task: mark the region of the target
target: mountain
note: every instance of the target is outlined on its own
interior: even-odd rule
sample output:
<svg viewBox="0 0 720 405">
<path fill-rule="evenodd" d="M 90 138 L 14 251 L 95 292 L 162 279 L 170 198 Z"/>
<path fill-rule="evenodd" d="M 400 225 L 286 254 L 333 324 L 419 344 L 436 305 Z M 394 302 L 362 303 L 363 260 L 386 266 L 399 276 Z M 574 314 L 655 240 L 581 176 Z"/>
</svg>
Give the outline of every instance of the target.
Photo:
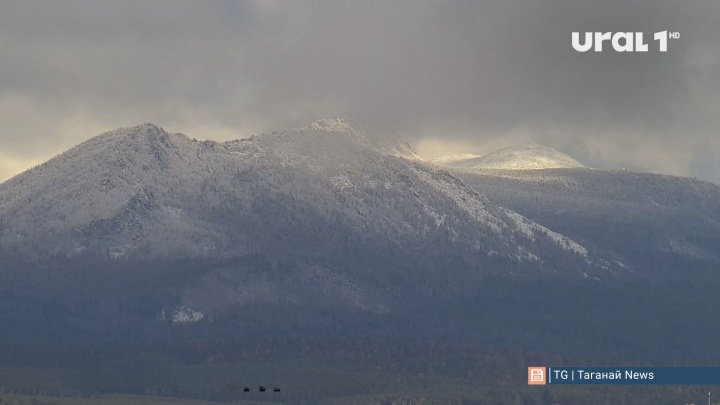
<svg viewBox="0 0 720 405">
<path fill-rule="evenodd" d="M 720 248 L 720 186 L 693 179 L 579 167 L 526 170 L 503 170 L 461 165 L 479 158 L 469 156 L 430 163 L 420 160 L 405 142 L 345 118 L 317 121 L 301 129 L 263 134 L 226 142 L 200 141 L 148 124 L 103 133 L 0 185 L 0 363 L 0 386 L 27 392 L 45 379 L 52 388 L 60 378 L 75 388 L 61 392 L 94 394 L 112 392 L 156 393 L 241 400 L 225 388 L 260 370 L 280 378 L 289 403 L 316 403 L 327 393 L 302 396 L 298 387 L 315 387 L 321 378 L 307 379 L 306 364 L 334 375 L 348 370 L 372 374 L 383 368 L 402 378 L 459 378 L 464 383 L 479 376 L 500 387 L 525 364 L 717 363 Z M 561 161 L 558 154 L 535 146 L 520 154 L 504 153 L 506 165 L 532 156 Z M 332 392 L 358 396 L 379 386 L 357 387 L 333 380 Z M 183 368 L 222 384 L 196 382 L 177 373 Z"/>
<path fill-rule="evenodd" d="M 133 293 L 145 292 L 155 304 L 144 309 L 163 316 L 150 316 L 174 324 L 203 323 L 216 316 L 236 316 L 240 309 L 251 305 L 293 305 L 398 314 L 427 304 L 432 298 L 475 294 L 484 276 L 558 274 L 573 279 L 603 280 L 624 273 L 622 266 L 566 236 L 490 200 L 443 169 L 426 165 L 397 137 L 387 143 L 361 125 L 347 119 L 322 120 L 296 131 L 276 132 L 225 142 L 197 141 L 184 135 L 169 133 L 151 123 L 99 135 L 0 185 L 0 263 L 11 263 L 20 278 L 49 271 L 101 287 L 85 288 L 115 295 L 105 290 L 107 281 L 119 275 L 97 269 L 127 268 L 118 274 L 143 274 L 116 281 L 120 285 L 140 277 L 147 281 Z M 57 281 L 53 286 L 60 297 L 77 290 L 76 287 Z M 66 273 L 47 270 L 20 270 L 28 266 L 63 266 Z M 40 292 L 50 288 L 40 277 L 26 281 Z M 124 302 L 130 295 L 127 289 L 116 299 Z M 161 300 L 155 288 L 168 294 Z"/>
<path fill-rule="evenodd" d="M 171 134 L 152 124 L 108 132 L 94 138 L 49 161 L 0 185 L 0 253 L 25 257 L 84 256 L 118 258 L 207 257 L 239 257 L 253 253 L 288 249 L 301 251 L 339 243 L 386 246 L 399 249 L 413 249 L 429 243 L 448 244 L 454 248 L 517 260 L 541 260 L 543 254 L 535 240 L 546 238 L 570 253 L 587 256 L 587 251 L 574 242 L 493 203 L 446 172 L 422 165 L 407 144 L 398 139 L 385 145 L 372 141 L 362 129 L 355 129 L 348 119 L 318 121 L 301 130 L 268 134 L 222 143 L 192 140 L 181 134 Z"/>
<path fill-rule="evenodd" d="M 447 156 L 431 160 L 430 162 L 437 165 L 457 168 L 478 169 L 528 170 L 558 168 L 576 168 L 585 167 L 584 165 L 571 157 L 557 150 L 534 143 L 504 148 L 486 155 L 480 156 L 470 154 Z"/>
</svg>

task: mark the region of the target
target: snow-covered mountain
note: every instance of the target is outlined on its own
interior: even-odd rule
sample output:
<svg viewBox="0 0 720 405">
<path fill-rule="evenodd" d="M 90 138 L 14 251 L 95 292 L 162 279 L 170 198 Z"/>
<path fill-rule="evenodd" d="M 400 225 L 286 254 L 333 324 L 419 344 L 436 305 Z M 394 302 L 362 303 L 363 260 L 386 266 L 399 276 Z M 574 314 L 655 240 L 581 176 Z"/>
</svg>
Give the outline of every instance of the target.
<svg viewBox="0 0 720 405">
<path fill-rule="evenodd" d="M 536 143 L 530 143 L 522 145 L 507 147 L 482 156 L 469 154 L 455 155 L 433 159 L 429 162 L 437 165 L 457 168 L 476 169 L 519 170 L 529 170 L 559 168 L 576 168 L 585 167 L 584 165 L 571 157 L 555 149 L 540 145 Z"/>
<path fill-rule="evenodd" d="M 179 338 L 245 342 L 254 338 L 301 336 L 441 340 L 449 336 L 460 341 L 509 343 L 517 338 L 536 348 L 539 341 L 567 351 L 566 336 L 609 338 L 625 344 L 627 336 L 663 336 L 664 326 L 649 330 L 643 321 L 661 307 L 687 331 L 686 314 L 704 310 L 712 316 L 720 246 L 720 186 L 671 176 L 572 168 L 529 170 L 492 170 L 445 166 L 421 161 L 401 139 L 381 136 L 348 119 L 317 121 L 300 130 L 276 132 L 228 142 L 197 141 L 150 124 L 108 132 L 92 139 L 0 185 L 0 323 L 13 326 L 0 336 L 3 345 L 31 342 L 39 347 L 83 340 L 83 344 L 173 342 Z"/>
<path fill-rule="evenodd" d="M 383 144 L 371 138 L 363 127 L 346 119 L 318 121 L 300 130 L 276 132 L 223 143 L 193 140 L 182 134 L 171 134 L 152 124 L 116 130 L 98 136 L 0 185 L 0 251 L 4 255 L 38 259 L 55 257 L 148 258 L 179 257 L 241 257 L 249 254 L 280 250 L 336 249 L 361 245 L 414 250 L 426 245 L 447 246 L 485 256 L 495 256 L 518 262 L 543 262 L 548 254 L 543 239 L 571 257 L 579 256 L 592 265 L 599 263 L 580 244 L 494 204 L 448 172 L 422 164 L 407 144 L 399 139 Z"/>
</svg>

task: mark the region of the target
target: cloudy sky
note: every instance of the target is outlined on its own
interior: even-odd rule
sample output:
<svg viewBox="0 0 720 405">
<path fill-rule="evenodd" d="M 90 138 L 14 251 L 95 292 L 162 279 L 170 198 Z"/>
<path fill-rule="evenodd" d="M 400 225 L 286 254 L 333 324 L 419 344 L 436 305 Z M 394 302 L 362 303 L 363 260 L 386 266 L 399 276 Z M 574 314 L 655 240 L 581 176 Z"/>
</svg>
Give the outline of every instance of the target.
<svg viewBox="0 0 720 405">
<path fill-rule="evenodd" d="M 319 118 L 346 116 L 362 119 L 384 133 L 403 135 L 423 157 L 465 152 L 481 154 L 512 144 L 534 141 L 557 148 L 593 167 L 620 168 L 692 176 L 720 183 L 720 1 L 473 0 L 182 1 L 176 0 L 105 1 L 101 0 L 24 1 L 0 0 L 0 181 L 104 131 L 149 122 L 201 139 L 228 140 L 268 131 L 299 128 Z M 570 44 L 572 31 L 643 31 L 651 49 L 648 53 L 575 52 Z M 659 52 L 651 34 L 664 30 L 680 32 L 680 38 L 669 40 L 667 52 Z"/>
</svg>

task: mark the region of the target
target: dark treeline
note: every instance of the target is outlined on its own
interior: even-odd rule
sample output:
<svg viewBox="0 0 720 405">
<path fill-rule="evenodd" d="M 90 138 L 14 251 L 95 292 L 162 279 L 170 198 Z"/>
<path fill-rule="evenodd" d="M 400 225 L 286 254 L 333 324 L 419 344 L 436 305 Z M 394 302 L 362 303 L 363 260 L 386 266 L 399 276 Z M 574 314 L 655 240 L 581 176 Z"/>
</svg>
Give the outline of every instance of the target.
<svg viewBox="0 0 720 405">
<path fill-rule="evenodd" d="M 323 298 L 301 302 L 265 301 L 201 308 L 209 314 L 196 324 L 176 324 L 161 315 L 184 303 L 186 293 L 195 298 L 198 286 L 206 286 L 208 277 L 222 276 L 226 284 L 252 282 L 261 273 L 263 282 L 281 282 L 302 266 L 297 261 L 269 260 L 259 256 L 236 261 L 156 262 L 102 261 L 4 266 L 0 286 L 0 385 L 2 392 L 27 395 L 80 396 L 120 393 L 219 400 L 243 399 L 242 386 L 283 386 L 278 402 L 297 403 L 345 398 L 340 403 L 384 403 L 399 398 L 436 398 L 444 403 L 531 404 L 577 403 L 654 404 L 697 398 L 696 388 L 640 387 L 550 388 L 525 387 L 527 365 L 604 366 L 715 366 L 720 360 L 716 345 L 720 326 L 714 321 L 720 299 L 715 267 L 696 262 L 669 261 L 663 265 L 684 269 L 656 280 L 641 276 L 595 282 L 580 278 L 555 277 L 548 273 L 486 272 L 466 284 L 444 281 L 440 273 L 432 284 L 418 278 L 410 280 L 386 312 L 330 304 Z M 409 273 L 417 263 L 411 263 L 393 275 Z M 447 265 L 447 273 L 456 275 L 462 272 Z"/>
</svg>

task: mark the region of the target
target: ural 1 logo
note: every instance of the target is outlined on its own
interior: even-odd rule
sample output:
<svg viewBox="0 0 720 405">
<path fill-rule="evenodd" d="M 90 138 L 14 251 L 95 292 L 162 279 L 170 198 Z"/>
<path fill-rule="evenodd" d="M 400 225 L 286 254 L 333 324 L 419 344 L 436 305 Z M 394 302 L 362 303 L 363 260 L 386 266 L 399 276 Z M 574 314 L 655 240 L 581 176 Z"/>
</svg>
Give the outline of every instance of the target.
<svg viewBox="0 0 720 405">
<path fill-rule="evenodd" d="M 603 41 L 610 41 L 615 52 L 648 52 L 649 45 L 643 41 L 643 32 L 618 32 L 614 33 L 608 32 L 584 32 L 584 44 L 580 43 L 580 32 L 572 32 L 572 45 L 575 50 L 579 52 L 585 52 L 591 49 L 594 42 L 594 52 L 603 52 Z M 668 38 L 672 39 L 676 39 L 680 37 L 679 32 L 674 32 L 662 31 L 654 33 L 654 40 L 659 42 L 659 52 L 667 52 Z"/>
</svg>

